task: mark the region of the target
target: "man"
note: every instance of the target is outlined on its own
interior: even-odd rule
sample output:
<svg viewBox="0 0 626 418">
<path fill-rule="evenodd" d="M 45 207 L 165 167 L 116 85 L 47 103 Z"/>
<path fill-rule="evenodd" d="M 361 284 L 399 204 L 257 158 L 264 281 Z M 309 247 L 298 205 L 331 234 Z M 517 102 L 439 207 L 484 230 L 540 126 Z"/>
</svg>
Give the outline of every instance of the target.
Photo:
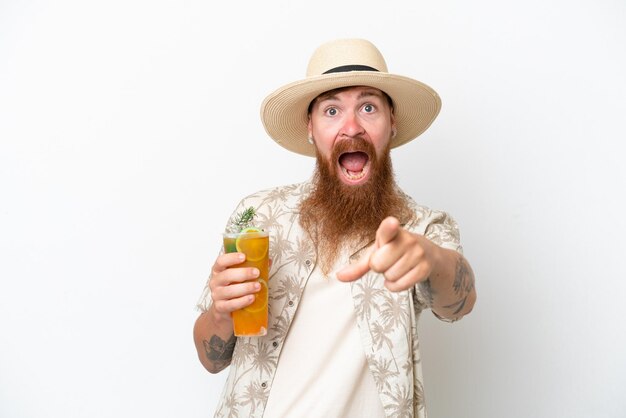
<svg viewBox="0 0 626 418">
<path fill-rule="evenodd" d="M 311 56 L 306 79 L 285 86 L 265 98 L 261 114 L 267 133 L 285 149 L 317 158 L 316 170 L 310 182 L 263 191 L 244 198 L 234 213 L 253 206 L 256 212 L 255 224 L 271 233 L 271 269 L 269 283 L 269 329 L 266 337 L 234 338 L 231 312 L 251 304 L 259 288 L 256 269 L 232 267 L 243 260 L 241 253 L 221 254 L 217 259 L 199 305 L 202 312 L 194 326 L 194 339 L 201 363 L 213 374 L 231 365 L 216 417 L 425 417 L 417 325 L 421 311 L 429 307 L 439 319 L 455 321 L 471 311 L 475 300 L 474 276 L 461 251 L 457 225 L 447 214 L 417 205 L 396 186 L 391 168 L 390 149 L 412 140 L 428 128 L 440 110 L 440 99 L 430 87 L 406 77 L 389 74 L 383 57 L 373 44 L 363 40 L 338 40 L 323 45 Z"/>
</svg>

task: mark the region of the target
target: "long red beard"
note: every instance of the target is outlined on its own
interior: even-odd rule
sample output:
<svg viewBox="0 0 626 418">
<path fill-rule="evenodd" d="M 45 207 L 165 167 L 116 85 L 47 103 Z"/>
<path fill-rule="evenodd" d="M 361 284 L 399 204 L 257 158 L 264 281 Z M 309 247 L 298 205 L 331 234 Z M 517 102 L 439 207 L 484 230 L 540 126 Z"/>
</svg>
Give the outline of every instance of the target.
<svg viewBox="0 0 626 418">
<path fill-rule="evenodd" d="M 394 179 L 389 146 L 378 157 L 372 144 L 362 139 L 346 139 L 335 144 L 330 160 L 326 160 L 318 153 L 311 194 L 300 204 L 300 222 L 304 230 L 308 232 L 317 248 L 319 264 L 325 274 L 329 273 L 339 254 L 339 249 L 348 246 L 362 245 L 372 241 L 381 221 L 388 216 L 396 216 L 402 223 L 408 221 L 412 216 L 407 200 L 397 187 Z M 341 154 L 348 151 L 361 151 L 367 153 L 371 160 L 370 177 L 363 185 L 350 186 L 343 183 L 337 171 L 337 162 Z"/>
</svg>

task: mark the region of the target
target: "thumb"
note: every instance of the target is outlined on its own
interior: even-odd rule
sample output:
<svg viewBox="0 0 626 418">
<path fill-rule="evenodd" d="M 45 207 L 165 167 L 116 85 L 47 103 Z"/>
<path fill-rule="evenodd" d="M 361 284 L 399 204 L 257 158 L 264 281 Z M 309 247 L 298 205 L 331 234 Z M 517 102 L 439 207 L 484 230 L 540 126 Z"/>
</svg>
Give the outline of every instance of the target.
<svg viewBox="0 0 626 418">
<path fill-rule="evenodd" d="M 370 269 L 369 262 L 370 258 L 376 247 L 375 243 L 369 247 L 359 259 L 358 261 L 352 264 L 348 265 L 344 267 L 340 270 L 336 272 L 336 276 L 339 281 L 348 282 L 353 281 L 358 279 L 367 273 Z"/>
</svg>

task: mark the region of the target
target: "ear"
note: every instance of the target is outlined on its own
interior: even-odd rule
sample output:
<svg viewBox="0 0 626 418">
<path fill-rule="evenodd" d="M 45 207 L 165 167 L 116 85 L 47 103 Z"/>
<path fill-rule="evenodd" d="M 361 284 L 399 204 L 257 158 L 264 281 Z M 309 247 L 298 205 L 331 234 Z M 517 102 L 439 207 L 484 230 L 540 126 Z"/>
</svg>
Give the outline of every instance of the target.
<svg viewBox="0 0 626 418">
<path fill-rule="evenodd" d="M 309 115 L 307 127 L 307 133 L 309 138 L 313 137 L 312 132 L 312 121 L 310 115 Z"/>
</svg>

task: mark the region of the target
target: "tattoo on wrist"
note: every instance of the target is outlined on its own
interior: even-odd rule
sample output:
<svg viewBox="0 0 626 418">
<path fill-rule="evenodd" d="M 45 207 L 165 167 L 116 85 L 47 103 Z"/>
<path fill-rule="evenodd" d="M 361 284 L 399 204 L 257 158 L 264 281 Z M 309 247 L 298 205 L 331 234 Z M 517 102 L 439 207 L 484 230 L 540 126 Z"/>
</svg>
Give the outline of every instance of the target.
<svg viewBox="0 0 626 418">
<path fill-rule="evenodd" d="M 460 256 L 457 262 L 454 283 L 453 281 L 453 286 L 454 291 L 460 298 L 454 303 L 443 307 L 449 309 L 454 309 L 453 314 L 457 314 L 462 311 L 469 296 L 474 287 L 474 276 L 469 264 L 464 257 Z"/>
<path fill-rule="evenodd" d="M 222 369 L 230 363 L 237 338 L 233 335 L 226 341 L 214 334 L 209 341 L 203 339 L 203 345 L 207 359 L 210 360 L 217 369 Z"/>
</svg>

